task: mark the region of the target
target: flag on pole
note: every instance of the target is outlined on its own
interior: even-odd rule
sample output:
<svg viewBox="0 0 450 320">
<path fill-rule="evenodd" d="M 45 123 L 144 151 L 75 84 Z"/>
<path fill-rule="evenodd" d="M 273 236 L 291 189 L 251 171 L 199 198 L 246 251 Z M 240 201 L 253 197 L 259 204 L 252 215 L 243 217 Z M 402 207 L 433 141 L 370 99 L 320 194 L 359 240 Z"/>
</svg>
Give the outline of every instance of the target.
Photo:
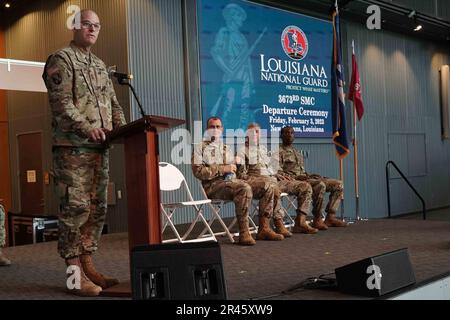
<svg viewBox="0 0 450 320">
<path fill-rule="evenodd" d="M 358 119 L 360 122 L 364 114 L 364 108 L 361 90 L 361 85 L 358 65 L 353 44 L 352 65 L 352 75 L 350 87 L 348 95 L 349 100 L 353 101 L 358 117 Z"/>
<path fill-rule="evenodd" d="M 332 108 L 333 142 L 335 144 L 338 158 L 341 159 L 345 158 L 350 152 L 346 128 L 345 105 L 344 80 L 341 52 L 340 25 L 339 13 L 337 1 L 336 1 L 334 9 L 332 13 L 333 25 L 333 41 L 332 76 Z"/>
</svg>

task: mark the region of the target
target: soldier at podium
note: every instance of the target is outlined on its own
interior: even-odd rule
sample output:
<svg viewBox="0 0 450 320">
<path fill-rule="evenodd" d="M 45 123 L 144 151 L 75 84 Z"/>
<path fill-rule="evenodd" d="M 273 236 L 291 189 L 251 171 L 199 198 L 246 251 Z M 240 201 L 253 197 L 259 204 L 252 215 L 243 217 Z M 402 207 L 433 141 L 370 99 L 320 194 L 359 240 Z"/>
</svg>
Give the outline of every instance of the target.
<svg viewBox="0 0 450 320">
<path fill-rule="evenodd" d="M 106 132 L 125 124 L 123 111 L 117 100 L 105 63 L 91 52 L 92 46 L 96 43 L 101 27 L 100 20 L 96 13 L 90 10 L 83 10 L 75 16 L 73 23 L 73 40 L 69 46 L 56 52 L 48 58 L 43 76 L 48 92 L 52 116 L 54 182 L 60 203 L 58 252 L 68 266 L 79 267 L 81 272 L 80 289 L 69 290 L 73 293 L 82 296 L 97 296 L 105 288 L 118 284 L 118 280 L 103 275 L 96 271 L 92 261 L 92 254 L 96 252 L 105 221 L 107 210 L 107 187 L 109 179 L 109 151 L 102 146 Z"/>
<path fill-rule="evenodd" d="M 221 118 L 213 117 L 207 121 L 207 139 L 195 147 L 192 157 L 191 163 L 194 176 L 202 182 L 202 185 L 208 197 L 212 199 L 232 200 L 234 202 L 236 215 L 239 227 L 239 245 L 248 246 L 255 245 L 255 241 L 250 234 L 249 229 L 248 215 L 252 197 L 253 196 L 251 187 L 244 181 L 236 179 L 236 168 L 234 155 L 229 147 L 223 143 L 222 138 L 223 128 Z"/>
<path fill-rule="evenodd" d="M 5 266 L 7 266 L 11 265 L 11 261 L 5 257 L 2 253 L 2 248 L 5 244 L 5 238 L 6 234 L 5 225 L 5 212 L 4 208 L 0 203 L 0 267 Z"/>
</svg>

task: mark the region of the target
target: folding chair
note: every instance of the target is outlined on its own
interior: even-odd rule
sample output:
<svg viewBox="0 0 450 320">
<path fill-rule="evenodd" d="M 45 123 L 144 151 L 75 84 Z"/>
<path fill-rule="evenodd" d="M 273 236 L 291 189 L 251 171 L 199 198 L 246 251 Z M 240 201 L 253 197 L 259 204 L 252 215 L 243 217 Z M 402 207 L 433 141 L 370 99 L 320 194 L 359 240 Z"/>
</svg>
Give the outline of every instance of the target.
<svg viewBox="0 0 450 320">
<path fill-rule="evenodd" d="M 223 231 L 214 233 L 215 236 L 227 236 L 232 243 L 236 242 L 235 241 L 230 231 L 232 228 L 228 227 L 222 219 L 220 215 L 223 207 L 227 204 L 233 203 L 233 201 L 217 199 L 209 199 L 211 201 L 207 205 L 211 208 L 212 214 L 211 218 L 208 222 L 209 227 L 211 228 L 213 223 L 217 220 L 222 227 Z M 201 190 L 205 198 L 208 199 L 208 197 L 202 185 Z M 206 226 L 200 235 L 202 238 L 208 230 Z"/>
<path fill-rule="evenodd" d="M 258 231 L 258 227 L 255 222 L 254 220 L 255 218 L 255 214 L 256 216 L 258 212 L 259 211 L 254 209 L 255 205 L 254 202 L 258 200 L 252 200 L 252 205 L 249 211 L 248 221 L 249 223 L 249 231 L 251 234 L 259 232 Z M 237 217 L 234 217 L 233 221 L 232 221 L 228 227 L 228 230 L 230 230 L 230 232 L 235 225 L 236 225 L 237 221 Z M 235 233 L 234 232 L 234 236 L 239 236 L 239 232 Z"/>
<path fill-rule="evenodd" d="M 290 196 L 290 195 L 286 193 L 282 193 L 281 196 L 281 202 L 282 208 L 285 212 L 285 227 L 289 228 L 294 227 L 295 223 L 295 221 L 289 213 L 289 212 L 292 207 L 295 211 L 297 208 L 294 201 L 296 200 L 295 196 Z M 284 200 L 286 200 L 287 204 L 286 208 L 285 206 L 284 208 L 283 201 Z"/>
<path fill-rule="evenodd" d="M 285 219 L 284 223 L 286 228 L 290 228 L 294 226 L 295 222 L 293 218 L 289 215 L 289 209 L 292 208 L 296 209 L 296 207 L 294 201 L 295 196 L 290 196 L 286 193 L 281 193 L 281 198 L 280 196 L 281 202 L 283 199 L 287 199 L 288 204 L 286 209 L 283 205 L 283 201 L 281 204 L 281 208 L 285 213 Z M 255 217 L 259 214 L 259 208 L 258 201 L 257 203 L 254 199 L 252 211 L 250 215 L 249 220 L 252 220 L 253 224 L 254 225 L 255 225 L 254 221 Z"/>
<path fill-rule="evenodd" d="M 283 200 L 284 198 L 287 202 L 287 205 L 285 209 L 286 213 L 287 220 L 294 226 L 296 221 L 291 218 L 293 217 L 288 214 L 289 210 L 292 209 L 296 210 L 297 209 L 296 202 L 296 197 L 292 195 L 285 194 L 281 194 Z M 312 217 L 311 212 L 309 212 L 308 214 L 308 218 L 311 222 L 313 219 L 313 215 Z M 325 219 L 325 216 L 322 212 L 322 218 Z M 285 226 L 288 227 L 288 225 Z"/>
<path fill-rule="evenodd" d="M 179 190 L 184 186 L 185 191 L 188 197 L 188 201 L 184 202 L 170 203 L 160 203 L 161 208 L 163 224 L 161 232 L 163 234 L 167 227 L 169 226 L 174 233 L 176 238 L 161 241 L 164 243 L 177 242 L 183 243 L 192 242 L 212 241 L 211 240 L 218 242 L 215 236 L 203 214 L 203 207 L 206 205 L 211 203 L 211 200 L 203 200 L 195 201 L 193 198 L 184 176 L 181 171 L 174 166 L 168 163 L 160 162 L 159 166 L 160 182 L 160 191 L 173 192 Z M 182 237 L 180 235 L 173 222 L 173 217 L 177 209 L 188 207 L 192 208 L 196 211 L 196 216 Z M 209 234 L 209 236 L 186 240 L 193 230 L 198 221 L 201 221 L 205 226 Z"/>
</svg>

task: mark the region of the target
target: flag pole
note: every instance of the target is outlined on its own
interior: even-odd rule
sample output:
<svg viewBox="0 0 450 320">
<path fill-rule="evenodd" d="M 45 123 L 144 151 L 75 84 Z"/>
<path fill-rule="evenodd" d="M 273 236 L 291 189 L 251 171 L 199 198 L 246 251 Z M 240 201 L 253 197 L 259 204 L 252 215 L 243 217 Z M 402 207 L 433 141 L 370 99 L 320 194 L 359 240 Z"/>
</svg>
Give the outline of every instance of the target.
<svg viewBox="0 0 450 320">
<path fill-rule="evenodd" d="M 353 111 L 353 115 L 354 135 L 353 143 L 354 147 L 354 168 L 355 186 L 355 190 L 356 212 L 356 221 L 361 221 L 359 206 L 360 193 L 359 192 L 359 171 L 358 150 L 357 127 L 357 115 L 356 106 L 354 102 L 352 100 Z M 352 45 L 353 55 L 355 55 L 355 43 L 353 39 L 352 41 Z"/>
<path fill-rule="evenodd" d="M 344 165 L 343 160 L 341 157 L 339 161 L 340 181 L 341 179 L 343 186 L 344 184 Z M 341 220 L 344 221 L 345 215 L 345 209 L 344 202 L 345 198 L 344 193 L 343 191 L 341 202 Z M 339 9 L 338 0 L 335 0 L 335 6 L 336 14 L 339 14 Z"/>
</svg>

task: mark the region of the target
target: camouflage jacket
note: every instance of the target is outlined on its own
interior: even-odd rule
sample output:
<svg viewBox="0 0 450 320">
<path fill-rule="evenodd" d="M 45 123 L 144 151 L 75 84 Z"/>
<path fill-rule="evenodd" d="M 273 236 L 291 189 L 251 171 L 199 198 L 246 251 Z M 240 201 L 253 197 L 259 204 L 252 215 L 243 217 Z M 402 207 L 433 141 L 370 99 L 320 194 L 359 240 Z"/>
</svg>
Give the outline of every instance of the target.
<svg viewBox="0 0 450 320">
<path fill-rule="evenodd" d="M 246 145 L 240 148 L 237 154 L 237 156 L 241 159 L 241 163 L 238 167 L 238 173 L 237 175 L 239 179 L 246 179 L 250 176 L 273 176 L 276 174 L 272 167 L 271 159 L 268 152 L 267 148 L 263 145 L 255 146 L 250 146 Z"/>
<path fill-rule="evenodd" d="M 293 147 L 286 147 L 281 144 L 278 152 L 273 154 L 272 159 L 272 163 L 278 163 L 278 173 L 283 174 L 287 174 L 296 177 L 300 176 L 307 175 L 304 164 L 304 159 L 301 153 Z"/>
<path fill-rule="evenodd" d="M 192 170 L 195 177 L 202 181 L 202 184 L 205 190 L 212 186 L 215 181 L 223 181 L 225 178 L 224 169 L 225 165 L 233 163 L 234 159 L 233 153 L 232 153 L 230 148 L 221 141 L 218 142 L 204 141 L 202 143 L 195 146 L 191 161 Z"/>
<path fill-rule="evenodd" d="M 0 203 L 0 250 L 5 244 L 5 239 L 6 235 L 5 226 L 5 212 L 4 208 Z"/>
<path fill-rule="evenodd" d="M 89 132 L 96 128 L 103 128 L 111 130 L 126 124 L 123 111 L 117 100 L 113 85 L 104 62 L 93 54 L 85 52 L 76 47 L 72 41 L 69 47 L 59 50 L 48 58 L 44 71 L 43 78 L 47 87 L 52 116 L 53 146 L 100 147 L 100 144 L 88 141 Z"/>
</svg>

